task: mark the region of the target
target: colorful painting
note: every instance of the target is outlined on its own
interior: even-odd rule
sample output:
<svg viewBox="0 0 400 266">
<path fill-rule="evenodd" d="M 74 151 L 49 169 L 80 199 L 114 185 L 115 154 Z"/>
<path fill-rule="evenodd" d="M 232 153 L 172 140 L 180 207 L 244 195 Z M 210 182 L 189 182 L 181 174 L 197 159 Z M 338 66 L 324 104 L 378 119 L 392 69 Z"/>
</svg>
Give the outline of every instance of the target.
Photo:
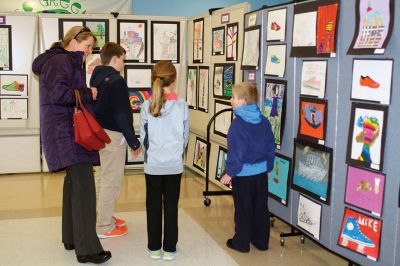
<svg viewBox="0 0 400 266">
<path fill-rule="evenodd" d="M 150 65 L 125 65 L 125 68 L 124 77 L 127 83 L 128 88 L 151 88 L 152 83 L 151 78 L 152 70 L 152 66 Z"/>
<path fill-rule="evenodd" d="M 216 168 L 216 172 L 215 179 L 219 181 L 220 181 L 222 177 L 226 172 L 226 167 L 227 153 L 227 149 L 223 147 L 219 146 L 217 164 Z M 231 188 L 231 185 L 225 185 L 227 186 Z"/>
<path fill-rule="evenodd" d="M 229 128 L 231 124 L 233 113 L 232 115 L 232 111 L 225 111 L 217 116 L 215 119 L 214 124 L 214 133 L 221 136 L 226 138 L 228 133 Z M 231 106 L 229 102 L 222 101 L 218 100 L 215 100 L 214 111 L 214 115 L 220 111 L 227 109 L 231 109 Z"/>
<path fill-rule="evenodd" d="M 293 36 L 292 47 L 312 47 L 316 46 L 316 40 L 317 18 L 317 11 L 311 11 L 313 12 L 300 13 L 294 14 Z"/>
<path fill-rule="evenodd" d="M 328 5 L 318 7 L 317 17 L 317 21 L 316 50 L 317 54 L 329 54 L 336 53 L 335 42 L 336 44 L 336 39 L 337 17 L 339 5 L 338 3 L 334 4 Z"/>
<path fill-rule="evenodd" d="M 232 88 L 235 81 L 235 65 L 233 64 L 225 64 L 223 68 L 223 96 L 226 98 L 230 99 L 232 96 Z"/>
<path fill-rule="evenodd" d="M 198 68 L 194 66 L 190 66 L 188 67 L 187 78 L 187 83 L 186 100 L 190 109 L 197 109 L 196 102 L 197 104 L 197 86 L 198 72 Z"/>
<path fill-rule="evenodd" d="M 199 70 L 198 95 L 198 105 L 197 105 L 199 110 L 207 113 L 208 111 L 209 105 L 208 100 L 209 102 L 209 67 L 205 66 L 199 66 Z"/>
<path fill-rule="evenodd" d="M 338 245 L 346 248 L 361 254 L 372 260 L 377 261 L 379 257 L 381 237 L 382 220 L 369 216 L 348 208 L 345 208 L 342 224 L 338 241 Z"/>
<path fill-rule="evenodd" d="M 383 174 L 375 171 L 371 171 L 351 166 L 348 166 L 347 175 L 346 189 L 345 194 L 345 203 L 355 206 L 370 212 L 372 215 L 380 217 L 382 213 L 382 209 L 384 196 L 385 182 L 386 176 Z"/>
<path fill-rule="evenodd" d="M 24 75 L 12 74 L 8 75 L 4 74 L 0 74 L 0 96 L 18 96 L 27 97 L 28 95 L 28 75 Z"/>
<path fill-rule="evenodd" d="M 286 29 L 286 19 L 287 9 L 285 8 L 281 8 L 283 9 L 280 9 L 268 11 L 267 30 L 267 41 L 281 41 L 281 42 L 285 41 Z"/>
<path fill-rule="evenodd" d="M 276 153 L 274 161 L 274 167 L 272 171 L 268 175 L 268 188 L 269 196 L 273 198 L 285 206 L 289 205 L 288 204 L 288 192 L 289 176 L 291 172 L 291 159 L 283 155 Z"/>
<path fill-rule="evenodd" d="M 352 165 L 375 169 L 381 171 L 383 167 L 383 155 L 386 130 L 387 112 L 388 106 L 359 103 L 353 102 L 352 104 L 351 119 L 350 123 L 347 156 L 347 163 Z"/>
<path fill-rule="evenodd" d="M 238 48 L 238 23 L 227 24 L 226 41 L 226 61 L 235 61 L 237 60 Z"/>
<path fill-rule="evenodd" d="M 11 25 L 0 25 L 0 70 L 12 70 L 12 31 Z"/>
<path fill-rule="evenodd" d="M 141 107 L 142 104 L 150 98 L 151 94 L 151 89 L 129 89 L 129 99 L 133 114 L 134 113 L 140 113 Z"/>
<path fill-rule="evenodd" d="M 160 60 L 169 60 L 173 63 L 179 63 L 180 43 L 180 22 L 154 21 L 152 21 L 151 24 L 152 32 L 151 45 L 152 49 L 152 53 L 151 62 L 154 63 L 158 62 Z"/>
<path fill-rule="evenodd" d="M 25 120 L 28 119 L 28 99 L 5 98 L 3 98 L 1 99 L 0 100 L 0 109 L 1 107 L 0 115 L 0 119 L 21 119 Z"/>
<path fill-rule="evenodd" d="M 102 65 L 101 64 L 101 60 L 100 55 L 97 51 L 97 53 L 93 53 L 88 55 L 85 62 L 85 67 L 86 81 L 87 87 L 91 87 L 90 84 L 90 80 L 94 70 L 96 66 Z"/>
<path fill-rule="evenodd" d="M 264 109 L 263 113 L 265 117 L 267 117 L 271 125 L 274 136 L 275 142 L 277 149 L 280 149 L 283 134 L 285 113 L 285 104 L 286 106 L 285 97 L 287 83 L 283 80 L 275 80 L 267 79 L 265 82 L 265 88 Z"/>
<path fill-rule="evenodd" d="M 138 62 L 143 63 L 147 62 L 147 20 L 117 20 L 117 37 L 118 43 L 126 50 L 125 62 Z"/>
<path fill-rule="evenodd" d="M 97 40 L 97 46 L 93 49 L 99 50 L 107 43 L 109 39 L 108 34 L 109 36 L 108 24 L 108 20 L 95 20 L 89 19 L 91 20 L 85 20 L 85 26 L 88 27 L 95 36 Z"/>
<path fill-rule="evenodd" d="M 128 145 L 127 149 L 126 158 L 126 165 L 143 165 L 144 163 L 144 153 L 142 152 L 136 157 L 133 160 L 131 153 L 131 149 Z M 135 136 L 137 137 L 135 138 L 140 139 L 140 136 L 138 135 Z"/>
<path fill-rule="evenodd" d="M 198 137 L 196 137 L 195 148 L 194 153 L 193 166 L 205 173 L 206 171 L 206 166 L 207 146 L 207 142 L 204 140 Z"/>
<path fill-rule="evenodd" d="M 304 196 L 300 194 L 299 197 L 298 209 L 297 222 L 297 226 L 304 230 L 308 233 L 312 235 L 316 240 L 320 240 L 321 215 L 322 211 L 322 205 L 311 200 Z"/>
<path fill-rule="evenodd" d="M 355 13 L 356 21 L 356 29 L 352 43 L 348 51 L 348 54 L 371 54 L 378 53 L 383 54 L 386 47 L 390 39 L 392 33 L 394 21 L 394 0 L 357 0 L 355 4 L 356 15 Z"/>
<path fill-rule="evenodd" d="M 260 33 L 261 29 L 260 25 L 255 27 L 249 28 L 245 30 L 244 44 L 242 60 L 242 69 L 257 69 L 259 64 L 260 46 Z"/>
<path fill-rule="evenodd" d="M 328 147 L 297 139 L 294 144 L 294 166 L 292 182 L 292 188 L 300 191 L 326 204 L 329 204 L 330 196 L 331 173 L 332 157 L 332 149 Z"/>
<path fill-rule="evenodd" d="M 298 137 L 306 139 L 312 141 L 318 141 L 321 145 L 325 139 L 326 130 L 327 122 L 327 109 L 328 101 L 319 99 L 302 97 L 300 98 L 299 119 L 299 124 Z"/>
<path fill-rule="evenodd" d="M 265 75 L 275 76 L 280 77 L 284 77 L 285 73 L 286 61 L 286 44 L 281 44 L 283 45 L 267 45 L 267 54 L 265 70 Z"/>
<path fill-rule="evenodd" d="M 215 64 L 214 67 L 213 89 L 213 93 L 215 98 L 222 98 L 223 96 L 223 74 L 224 68 L 222 64 Z"/>
<path fill-rule="evenodd" d="M 370 101 L 388 105 L 390 103 L 392 79 L 393 59 L 380 59 L 376 60 L 362 59 L 354 59 L 353 64 L 353 71 L 352 84 L 351 99 Z"/>
<path fill-rule="evenodd" d="M 194 20 L 193 23 L 193 63 L 202 63 L 203 61 L 203 56 L 204 36 L 204 18 L 199 18 L 201 19 Z"/>
<path fill-rule="evenodd" d="M 327 61 L 303 61 L 302 65 L 301 88 L 300 95 L 313 96 L 320 98 L 324 98 L 325 94 L 326 81 L 327 67 Z"/>
<path fill-rule="evenodd" d="M 225 33 L 225 27 L 218 27 L 212 29 L 212 55 L 224 55 L 225 41 L 224 43 Z"/>
</svg>

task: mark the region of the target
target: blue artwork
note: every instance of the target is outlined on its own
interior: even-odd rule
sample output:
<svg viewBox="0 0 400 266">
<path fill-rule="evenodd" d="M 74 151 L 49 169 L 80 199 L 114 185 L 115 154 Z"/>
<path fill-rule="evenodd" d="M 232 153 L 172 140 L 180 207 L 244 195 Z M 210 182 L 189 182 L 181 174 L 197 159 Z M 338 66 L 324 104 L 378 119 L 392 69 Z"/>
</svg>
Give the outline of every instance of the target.
<svg viewBox="0 0 400 266">
<path fill-rule="evenodd" d="M 287 157 L 283 156 L 279 154 L 276 154 L 274 162 L 274 166 L 273 170 L 269 173 L 268 180 L 268 191 L 271 197 L 277 200 L 286 206 L 287 206 L 288 194 L 288 179 L 290 171 L 291 165 L 291 159 Z"/>
</svg>

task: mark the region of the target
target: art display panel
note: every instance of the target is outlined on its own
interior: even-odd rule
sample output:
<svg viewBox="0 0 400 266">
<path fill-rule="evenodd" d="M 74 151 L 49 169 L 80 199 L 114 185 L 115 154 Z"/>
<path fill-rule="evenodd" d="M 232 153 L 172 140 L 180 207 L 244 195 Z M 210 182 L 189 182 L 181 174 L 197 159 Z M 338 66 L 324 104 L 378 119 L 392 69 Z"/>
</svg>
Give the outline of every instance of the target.
<svg viewBox="0 0 400 266">
<path fill-rule="evenodd" d="M 13 96 L 28 97 L 28 75 L 20 74 L 0 74 L 0 96 Z"/>
<path fill-rule="evenodd" d="M 151 43 L 151 62 L 156 63 L 161 60 L 168 60 L 177 65 L 180 61 L 179 52 L 180 54 L 180 22 L 164 21 L 151 21 L 151 30 L 152 34 Z"/>
<path fill-rule="evenodd" d="M 12 29 L 11 25 L 0 25 L 0 70 L 4 71 L 11 70 L 12 70 Z"/>
<path fill-rule="evenodd" d="M 268 175 L 268 192 L 270 197 L 276 200 L 285 206 L 288 206 L 289 177 L 291 173 L 291 165 L 292 161 L 289 157 L 276 153 L 274 161 L 274 167 L 272 171 Z"/>
<path fill-rule="evenodd" d="M 283 42 L 285 41 L 286 31 L 286 23 L 287 9 L 285 8 L 281 8 L 283 9 L 280 9 L 268 11 L 267 28 L 267 41 L 279 41 Z"/>
<path fill-rule="evenodd" d="M 196 137 L 195 148 L 194 153 L 193 166 L 205 173 L 206 171 L 206 169 L 207 143 L 205 140 L 198 137 Z"/>
<path fill-rule="evenodd" d="M 134 62 L 147 63 L 147 35 L 148 37 L 147 20 L 117 20 L 117 37 L 118 43 L 124 48 L 126 52 L 125 61 L 129 63 Z"/>
<path fill-rule="evenodd" d="M 238 56 L 238 44 L 239 38 L 238 34 L 239 30 L 239 24 L 237 23 L 232 23 L 227 25 L 226 36 L 226 61 L 236 61 Z"/>
<path fill-rule="evenodd" d="M 279 45 L 267 45 L 267 53 L 265 71 L 265 75 L 275 76 L 283 78 L 285 74 L 286 62 L 286 44 L 281 44 Z"/>
<path fill-rule="evenodd" d="M 299 114 L 299 122 L 298 137 L 310 141 L 318 142 L 320 144 L 324 144 L 325 140 L 327 124 L 328 101 L 314 98 L 300 97 Z"/>
<path fill-rule="evenodd" d="M 256 26 L 251 28 L 247 28 L 244 33 L 244 43 L 242 61 L 241 68 L 244 69 L 258 69 L 259 64 L 260 50 L 260 38 L 261 26 Z"/>
<path fill-rule="evenodd" d="M 187 85 L 186 100 L 190 109 L 197 109 L 197 92 L 198 72 L 198 68 L 194 66 L 189 66 L 187 72 Z"/>
<path fill-rule="evenodd" d="M 212 55 L 224 55 L 225 41 L 225 27 L 218 27 L 212 29 Z"/>
<path fill-rule="evenodd" d="M 199 66 L 199 72 L 198 91 L 198 95 L 197 100 L 198 98 L 198 105 L 197 103 L 198 110 L 208 113 L 209 105 L 209 67 L 205 66 Z"/>
<path fill-rule="evenodd" d="M 228 131 L 232 121 L 233 113 L 232 111 L 226 111 L 217 116 L 214 122 L 214 133 L 221 136 L 226 138 L 228 133 Z M 215 100 L 214 111 L 214 115 L 220 111 L 227 109 L 232 109 L 230 103 L 228 102 L 223 101 L 219 100 Z"/>
<path fill-rule="evenodd" d="M 6 98 L 1 98 L 0 101 L 0 119 L 20 119 L 24 120 L 28 119 L 28 99 Z"/>
<path fill-rule="evenodd" d="M 321 220 L 322 209 L 322 205 L 311 200 L 304 196 L 300 194 L 299 197 L 298 207 L 297 224 L 298 227 L 304 230 L 312 236 L 317 240 L 321 239 L 320 238 Z"/>
<path fill-rule="evenodd" d="M 326 87 L 327 67 L 327 61 L 323 60 L 321 61 L 303 61 L 302 64 L 301 88 L 300 94 L 306 96 L 312 96 L 320 98 L 324 98 L 325 94 Z"/>
<path fill-rule="evenodd" d="M 193 63 L 201 63 L 203 62 L 204 48 L 204 18 L 199 18 L 201 19 L 194 20 L 193 23 Z"/>
</svg>

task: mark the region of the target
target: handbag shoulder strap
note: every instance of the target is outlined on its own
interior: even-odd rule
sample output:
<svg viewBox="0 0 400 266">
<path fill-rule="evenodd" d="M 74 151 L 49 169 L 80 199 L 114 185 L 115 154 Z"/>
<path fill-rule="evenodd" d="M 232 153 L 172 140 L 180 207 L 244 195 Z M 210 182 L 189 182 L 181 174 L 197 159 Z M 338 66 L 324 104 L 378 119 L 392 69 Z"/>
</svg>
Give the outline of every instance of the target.
<svg viewBox="0 0 400 266">
<path fill-rule="evenodd" d="M 75 90 L 74 93 L 75 91 L 75 107 L 78 108 L 82 106 L 82 104 L 80 96 L 79 90 Z"/>
</svg>

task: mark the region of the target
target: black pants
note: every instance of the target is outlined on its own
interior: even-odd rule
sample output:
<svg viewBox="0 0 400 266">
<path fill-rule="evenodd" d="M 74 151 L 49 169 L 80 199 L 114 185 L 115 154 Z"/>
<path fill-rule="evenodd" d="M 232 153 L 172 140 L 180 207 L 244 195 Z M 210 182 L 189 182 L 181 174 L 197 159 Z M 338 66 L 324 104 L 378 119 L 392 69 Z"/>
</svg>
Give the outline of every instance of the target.
<svg viewBox="0 0 400 266">
<path fill-rule="evenodd" d="M 96 196 L 93 172 L 93 168 L 91 164 L 77 164 L 66 168 L 67 173 L 64 180 L 63 195 L 62 222 L 62 242 L 66 244 L 75 244 L 75 251 L 77 255 L 86 255 L 95 254 L 104 251 L 97 236 L 96 229 Z"/>
<path fill-rule="evenodd" d="M 234 247 L 241 251 L 247 252 L 250 248 L 250 243 L 260 250 L 267 250 L 269 241 L 270 229 L 269 215 L 267 202 L 268 200 L 267 173 L 257 175 L 242 177 L 236 177 L 232 179 L 232 187 L 235 210 L 234 218 L 235 224 L 235 234 L 233 238 L 233 243 Z"/>
<path fill-rule="evenodd" d="M 145 174 L 146 180 L 146 199 L 147 221 L 148 243 L 148 250 L 159 250 L 162 246 L 164 251 L 171 252 L 176 252 L 176 245 L 178 241 L 178 205 L 180 190 L 181 172 L 180 174 L 170 175 L 153 175 Z M 164 238 L 162 244 L 162 211 L 164 208 Z"/>
</svg>

